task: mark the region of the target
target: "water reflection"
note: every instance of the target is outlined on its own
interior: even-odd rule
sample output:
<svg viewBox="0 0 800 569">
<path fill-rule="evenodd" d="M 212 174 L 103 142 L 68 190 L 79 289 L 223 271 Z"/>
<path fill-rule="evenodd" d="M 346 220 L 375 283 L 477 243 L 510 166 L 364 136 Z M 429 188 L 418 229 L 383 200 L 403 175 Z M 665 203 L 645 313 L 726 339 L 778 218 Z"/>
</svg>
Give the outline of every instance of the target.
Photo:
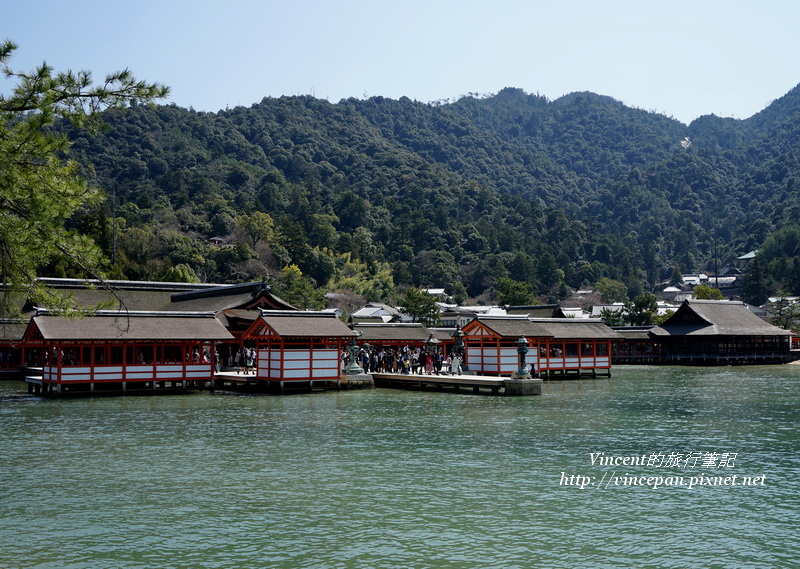
<svg viewBox="0 0 800 569">
<path fill-rule="evenodd" d="M 16 394 L 4 383 L 0 395 L 0 448 L 4 477 L 0 522 L 4 564 L 15 567 L 504 567 L 687 567 L 714 553 L 717 565 L 756 568 L 785 566 L 799 555 L 792 522 L 797 515 L 799 366 L 773 368 L 620 368 L 611 379 L 546 382 L 541 397 L 513 398 L 383 390 L 268 397 L 198 395 L 43 401 Z M 647 488 L 643 487 L 578 488 L 560 485 L 562 473 L 601 478 L 608 468 L 591 467 L 589 452 L 630 455 L 698 452 L 738 452 L 735 474 L 768 476 L 764 487 Z M 618 474 L 660 475 L 656 469 L 629 467 Z"/>
</svg>

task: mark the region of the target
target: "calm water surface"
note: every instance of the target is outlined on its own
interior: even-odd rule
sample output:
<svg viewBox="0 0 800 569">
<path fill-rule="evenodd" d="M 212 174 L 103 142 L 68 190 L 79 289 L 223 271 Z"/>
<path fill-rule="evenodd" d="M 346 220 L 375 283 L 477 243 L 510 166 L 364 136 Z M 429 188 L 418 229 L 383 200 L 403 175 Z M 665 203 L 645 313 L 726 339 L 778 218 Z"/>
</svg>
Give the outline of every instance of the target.
<svg viewBox="0 0 800 569">
<path fill-rule="evenodd" d="M 276 397 L 204 393 L 181 396 L 43 400 L 23 395 L 20 383 L 0 383 L 0 567 L 6 568 L 503 568 L 787 568 L 800 566 L 797 529 L 800 518 L 800 435 L 800 365 L 711 369 L 631 367 L 615 368 L 614 378 L 545 383 L 542 397 L 510 398 L 440 393 L 375 390 Z M 737 453 L 733 468 L 591 465 L 591 452 L 617 456 L 681 453 Z M 613 476 L 700 476 L 766 476 L 758 486 L 647 487 L 615 485 Z M 596 483 L 583 488 L 562 484 L 562 476 L 587 476 Z"/>
</svg>

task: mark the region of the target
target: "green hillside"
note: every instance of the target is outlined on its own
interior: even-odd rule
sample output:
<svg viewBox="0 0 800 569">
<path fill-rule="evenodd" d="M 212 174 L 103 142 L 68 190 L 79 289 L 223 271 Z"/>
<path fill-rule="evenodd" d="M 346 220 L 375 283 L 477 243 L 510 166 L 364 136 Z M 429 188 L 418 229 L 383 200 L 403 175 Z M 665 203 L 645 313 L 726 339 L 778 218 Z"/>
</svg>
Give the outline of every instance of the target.
<svg viewBox="0 0 800 569">
<path fill-rule="evenodd" d="M 282 97 L 217 113 L 201 113 L 173 106 L 142 106 L 105 112 L 108 129 L 96 135 L 72 131 L 72 156 L 82 164 L 90 181 L 108 192 L 106 203 L 74 220 L 75 225 L 98 240 L 114 263 L 114 275 L 135 279 L 195 278 L 228 282 L 279 277 L 282 268 L 295 264 L 319 289 L 352 291 L 371 300 L 386 300 L 404 286 L 444 287 L 458 297 L 500 298 L 510 286 L 530 299 L 552 300 L 605 277 L 625 283 L 630 297 L 653 288 L 675 272 L 713 271 L 715 256 L 722 267 L 748 251 L 761 248 L 759 295 L 779 290 L 800 293 L 800 243 L 790 238 L 800 233 L 800 160 L 800 91 L 796 88 L 747 121 L 704 116 L 687 126 L 663 115 L 630 108 L 609 97 L 577 92 L 553 101 L 509 87 L 492 96 L 469 96 L 453 102 L 431 104 L 378 97 L 330 102 L 309 97 Z M 71 266 L 51 266 L 52 274 L 68 274 Z M 211 245 L 211 237 L 225 238 L 226 246 Z"/>
</svg>

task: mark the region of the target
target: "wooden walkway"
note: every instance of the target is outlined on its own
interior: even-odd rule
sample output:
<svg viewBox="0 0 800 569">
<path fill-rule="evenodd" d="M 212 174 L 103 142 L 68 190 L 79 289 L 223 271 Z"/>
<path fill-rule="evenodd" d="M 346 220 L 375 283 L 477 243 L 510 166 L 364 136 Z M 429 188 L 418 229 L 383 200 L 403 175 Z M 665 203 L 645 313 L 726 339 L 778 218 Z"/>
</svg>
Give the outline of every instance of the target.
<svg viewBox="0 0 800 569">
<path fill-rule="evenodd" d="M 276 380 L 271 381 L 259 380 L 254 373 L 241 373 L 227 371 L 216 373 L 210 387 L 211 391 L 220 390 L 227 390 L 251 392 L 289 393 L 296 392 L 310 392 L 316 390 L 326 391 L 348 389 L 355 389 L 374 386 L 369 376 L 362 376 L 369 379 L 368 383 L 360 382 L 346 376 L 339 379 L 292 379 L 280 381 Z"/>
<path fill-rule="evenodd" d="M 193 379 L 164 379 L 144 381 L 128 381 L 57 383 L 44 382 L 41 377 L 29 376 L 24 379 L 27 386 L 27 392 L 37 396 L 57 398 L 93 396 L 180 394 L 192 391 L 205 389 L 208 381 Z"/>
<path fill-rule="evenodd" d="M 423 375 L 384 373 L 362 374 L 358 376 L 344 376 L 339 380 L 293 380 L 281 382 L 271 382 L 259 381 L 254 373 L 240 373 L 226 371 L 216 373 L 213 380 L 159 380 L 128 382 L 85 383 L 67 386 L 44 383 L 41 377 L 26 377 L 28 391 L 37 395 L 59 397 L 69 395 L 108 395 L 172 393 L 181 393 L 193 389 L 228 390 L 252 392 L 275 391 L 279 393 L 301 391 L 354 389 L 372 387 L 384 387 L 417 390 L 443 391 L 513 396 L 541 395 L 542 379 L 514 379 L 503 377 L 468 375 Z"/>
<path fill-rule="evenodd" d="M 217 389 L 223 389 L 226 387 L 234 387 L 255 386 L 258 382 L 255 373 L 238 373 L 235 371 L 224 371 L 222 372 L 216 372 L 211 387 L 212 390 Z"/>
<path fill-rule="evenodd" d="M 376 387 L 381 387 L 417 390 L 433 390 L 438 391 L 451 390 L 455 392 L 469 392 L 477 394 L 484 393 L 495 395 L 541 395 L 542 379 L 514 379 L 499 377 L 468 375 L 426 375 L 383 373 L 373 373 L 372 376 Z"/>
</svg>

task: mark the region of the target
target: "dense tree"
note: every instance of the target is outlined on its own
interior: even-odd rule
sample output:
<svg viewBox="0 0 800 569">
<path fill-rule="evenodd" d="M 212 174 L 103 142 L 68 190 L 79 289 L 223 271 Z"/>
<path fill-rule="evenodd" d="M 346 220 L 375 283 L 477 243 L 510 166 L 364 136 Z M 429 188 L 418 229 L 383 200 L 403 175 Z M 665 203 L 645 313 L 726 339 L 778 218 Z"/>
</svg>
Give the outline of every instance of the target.
<svg viewBox="0 0 800 569">
<path fill-rule="evenodd" d="M 764 272 L 767 279 L 767 287 L 770 292 L 784 291 L 795 294 L 800 294 L 800 224 L 793 222 L 768 235 L 765 239 L 763 246 L 759 249 L 758 256 L 760 264 L 759 268 Z"/>
<path fill-rule="evenodd" d="M 611 308 L 602 308 L 600 312 L 600 318 L 605 325 L 610 326 L 621 326 L 625 325 L 625 314 L 623 310 L 615 310 Z"/>
<path fill-rule="evenodd" d="M 64 263 L 72 276 L 100 276 L 102 267 L 102 255 L 96 244 L 67 225 L 67 221 L 82 209 L 96 206 L 102 198 L 101 193 L 84 181 L 77 163 L 63 160 L 70 146 L 67 137 L 52 128 L 58 118 L 67 118 L 76 126 L 91 126 L 99 111 L 166 96 L 166 87 L 137 81 L 128 70 L 109 75 L 102 84 L 94 86 L 89 72 L 56 72 L 44 63 L 31 72 L 16 72 L 7 64 L 17 46 L 8 40 L 0 44 L 0 64 L 6 77 L 18 81 L 11 94 L 0 96 L 0 281 L 37 301 L 46 291 L 35 286 L 35 278 L 41 269 L 49 264 Z M 51 297 L 48 302 L 51 307 L 55 301 Z"/>
<path fill-rule="evenodd" d="M 177 108 L 140 106 L 103 113 L 109 132 L 94 136 L 70 129 L 74 151 L 99 185 L 115 184 L 120 214 L 132 226 L 152 225 L 156 235 L 168 226 L 200 242 L 230 228 L 231 219 L 263 213 L 272 217 L 278 234 L 267 251 L 249 237 L 261 264 L 282 267 L 292 262 L 322 285 L 333 258 L 345 254 L 369 267 L 388 262 L 393 280 L 398 286 L 448 286 L 478 298 L 496 291 L 501 277 L 530 284 L 542 301 L 561 298 L 572 289 L 607 279 L 623 283 L 630 298 L 654 291 L 672 272 L 712 272 L 717 259 L 726 265 L 741 254 L 763 246 L 763 274 L 769 291 L 800 287 L 800 263 L 789 228 L 800 216 L 800 153 L 795 145 L 800 127 L 800 91 L 794 90 L 745 122 L 704 117 L 687 126 L 665 116 L 626 107 L 618 101 L 589 93 L 574 93 L 552 101 L 511 88 L 496 94 L 437 104 L 381 98 L 351 99 L 334 104 L 308 96 L 267 98 L 259 104 L 211 114 Z M 82 212 L 68 223 L 105 243 L 109 239 L 95 213 Z M 244 271 L 226 274 L 209 265 L 208 274 L 230 280 L 246 277 Z M 687 135 L 693 139 L 690 148 L 679 144 Z M 163 262 L 177 264 L 170 253 Z"/>
<path fill-rule="evenodd" d="M 314 286 L 296 265 L 289 265 L 282 270 L 273 287 L 277 296 L 302 310 L 311 309 L 322 309 L 325 305 L 324 291 Z"/>
<path fill-rule="evenodd" d="M 625 284 L 620 281 L 606 277 L 604 277 L 597 281 L 594 286 L 596 291 L 600 296 L 600 298 L 603 303 L 610 304 L 617 302 L 623 302 L 628 300 L 627 287 Z"/>
<path fill-rule="evenodd" d="M 724 297 L 720 289 L 705 285 L 698 285 L 694 287 L 692 294 L 693 298 L 700 300 L 724 300 Z"/>
<path fill-rule="evenodd" d="M 179 264 L 169 268 L 161 279 L 162 281 L 167 282 L 199 283 L 200 281 L 192 268 L 185 264 Z"/>
<path fill-rule="evenodd" d="M 391 269 L 387 263 L 378 263 L 370 264 L 356 260 L 352 260 L 350 252 L 335 257 L 335 275 L 327 282 L 327 288 L 332 291 L 350 291 L 372 302 L 388 302 L 395 294 L 395 287 Z"/>
<path fill-rule="evenodd" d="M 776 300 L 767 304 L 770 315 L 770 320 L 773 325 L 784 329 L 797 331 L 800 327 L 800 304 L 793 300 L 787 298 L 788 294 L 781 292 Z"/>
<path fill-rule="evenodd" d="M 763 305 L 767 300 L 770 292 L 769 277 L 762 268 L 762 263 L 757 255 L 748 265 L 744 273 L 742 289 L 742 298 L 744 301 L 757 306 Z"/>
<path fill-rule="evenodd" d="M 236 224 L 243 229 L 251 239 L 254 249 L 262 240 L 271 241 L 275 236 L 275 226 L 273 218 L 267 213 L 257 211 L 251 214 L 245 214 L 238 216 L 235 220 Z"/>
<path fill-rule="evenodd" d="M 419 322 L 426 326 L 435 326 L 439 320 L 440 312 L 439 306 L 436 303 L 436 299 L 425 291 L 414 288 L 409 288 L 405 293 L 397 299 L 399 310 L 412 318 L 412 322 Z"/>
<path fill-rule="evenodd" d="M 514 280 L 506 277 L 499 278 L 497 287 L 498 303 L 503 306 L 521 306 L 532 305 L 535 296 L 532 294 L 530 284 Z"/>
<path fill-rule="evenodd" d="M 625 313 L 624 318 L 625 322 L 631 325 L 636 326 L 648 325 L 653 324 L 657 315 L 658 307 L 656 295 L 648 293 L 638 296 L 624 304 Z"/>
</svg>

